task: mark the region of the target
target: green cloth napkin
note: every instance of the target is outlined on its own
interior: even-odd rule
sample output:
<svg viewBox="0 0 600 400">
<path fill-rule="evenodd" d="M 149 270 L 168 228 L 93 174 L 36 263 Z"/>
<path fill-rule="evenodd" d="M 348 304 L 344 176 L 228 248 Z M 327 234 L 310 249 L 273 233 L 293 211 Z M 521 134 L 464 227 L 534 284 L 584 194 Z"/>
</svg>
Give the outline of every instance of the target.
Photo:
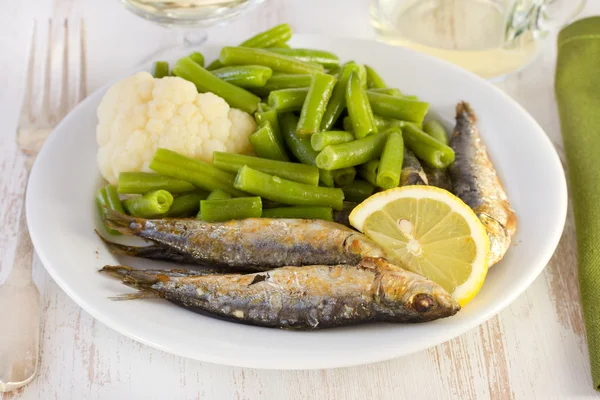
<svg viewBox="0 0 600 400">
<path fill-rule="evenodd" d="M 568 167 L 571 193 L 575 217 L 577 239 L 580 289 L 589 348 L 592 378 L 595 389 L 600 391 L 600 16 L 578 20 L 562 30 L 558 38 L 558 56 L 555 83 L 555 88 Z"/>
</svg>

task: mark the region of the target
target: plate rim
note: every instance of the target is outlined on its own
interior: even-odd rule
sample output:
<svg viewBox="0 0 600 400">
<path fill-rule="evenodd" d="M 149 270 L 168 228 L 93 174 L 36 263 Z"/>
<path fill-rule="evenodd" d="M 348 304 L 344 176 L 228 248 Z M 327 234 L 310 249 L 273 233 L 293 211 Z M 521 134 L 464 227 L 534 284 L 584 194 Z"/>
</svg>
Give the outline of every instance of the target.
<svg viewBox="0 0 600 400">
<path fill-rule="evenodd" d="M 79 306 L 94 318 L 108 327 L 125 336 L 156 349 L 183 357 L 223 365 L 250 368 L 274 370 L 304 370 L 338 368 L 382 362 L 416 353 L 441 344 L 460 336 L 484 323 L 499 313 L 511 304 L 526 291 L 545 268 L 555 252 L 560 240 L 566 222 L 568 207 L 568 197 L 566 175 L 556 148 L 544 130 L 524 107 L 502 90 L 483 78 L 443 60 L 405 48 L 393 46 L 370 39 L 342 37 L 331 35 L 307 34 L 295 34 L 294 38 L 313 41 L 323 38 L 328 40 L 371 43 L 375 42 L 389 47 L 395 51 L 411 53 L 411 57 L 422 58 L 425 62 L 438 64 L 442 69 L 450 69 L 457 73 L 465 75 L 492 90 L 504 100 L 519 109 L 520 113 L 539 130 L 540 138 L 545 141 L 549 148 L 555 165 L 559 167 L 561 173 L 557 186 L 560 192 L 557 200 L 559 207 L 558 223 L 553 231 L 548 233 L 548 240 L 544 248 L 535 254 L 535 269 L 530 271 L 520 282 L 516 289 L 512 291 L 502 301 L 498 302 L 476 317 L 458 325 L 449 325 L 443 330 L 444 334 L 431 335 L 436 339 L 412 347 L 407 350 L 396 348 L 380 350 L 376 353 L 354 354 L 352 360 L 336 360 L 324 359 L 289 363 L 286 359 L 277 363 L 257 359 L 247 362 L 241 358 L 221 357 L 206 353 L 196 351 L 184 353 L 182 349 L 161 344 L 140 336 L 121 326 L 106 313 L 89 303 L 84 297 L 78 296 L 54 268 L 41 244 L 42 240 L 35 222 L 27 218 L 27 223 L 34 248 L 46 270 L 59 287 Z M 45 145 L 54 141 L 60 128 L 82 108 L 121 79 L 134 73 L 148 69 L 148 64 L 133 69 L 119 76 L 95 90 L 74 108 L 55 128 L 41 150 L 40 156 L 50 147 Z M 30 196 L 32 182 L 39 173 L 39 164 L 35 162 L 28 179 L 25 203 L 25 215 L 33 215 L 34 200 Z M 215 48 L 224 44 L 217 42 L 212 42 L 203 47 Z"/>
</svg>

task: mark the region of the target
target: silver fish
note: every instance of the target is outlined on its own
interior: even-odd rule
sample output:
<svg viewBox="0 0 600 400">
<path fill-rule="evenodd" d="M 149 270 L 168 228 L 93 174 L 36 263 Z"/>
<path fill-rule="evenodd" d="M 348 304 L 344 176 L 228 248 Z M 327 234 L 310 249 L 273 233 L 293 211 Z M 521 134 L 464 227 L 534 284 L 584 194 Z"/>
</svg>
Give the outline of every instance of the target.
<svg viewBox="0 0 600 400">
<path fill-rule="evenodd" d="M 223 222 L 206 222 L 194 219 L 164 219 L 150 220 L 131 217 L 109 210 L 105 214 L 105 221 L 110 228 L 118 230 L 125 235 L 136 236 L 155 242 L 154 246 L 142 247 L 126 246 L 105 241 L 112 251 L 132 256 L 158 259 L 191 264 L 219 266 L 235 270 L 261 271 L 283 266 L 357 264 L 362 257 L 385 257 L 384 251 L 364 235 L 345 226 L 332 222 L 317 220 L 256 218 Z"/>
<path fill-rule="evenodd" d="M 100 272 L 117 277 L 125 284 L 140 290 L 140 292 L 120 297 L 126 299 L 157 297 L 164 298 L 191 310 L 212 316 L 243 323 L 267 327 L 306 330 L 310 330 L 377 321 L 398 322 L 425 322 L 453 315 L 460 310 L 459 304 L 437 284 L 421 276 L 389 264 L 383 259 L 365 258 L 354 266 L 343 265 L 323 266 L 285 267 L 266 272 L 243 275 L 235 274 L 196 276 L 180 276 L 152 271 L 137 270 L 119 266 L 106 266 Z"/>
<path fill-rule="evenodd" d="M 456 125 L 450 144 L 455 152 L 455 161 L 449 168 L 454 193 L 471 207 L 484 225 L 488 234 L 491 246 L 490 266 L 501 260 L 508 249 L 517 227 L 517 217 L 510 204 L 502 184 L 491 161 L 476 125 L 476 116 L 468 103 L 462 102 L 456 106 Z"/>
<path fill-rule="evenodd" d="M 400 180 L 400 186 L 417 185 L 427 185 L 428 181 L 427 177 L 420 162 L 413 152 L 405 148 L 404 151 L 404 156 Z"/>
<path fill-rule="evenodd" d="M 452 186 L 448 172 L 446 169 L 434 168 L 427 165 L 423 163 L 423 168 L 427 177 L 428 185 L 433 186 L 447 190 L 452 192 Z"/>
</svg>

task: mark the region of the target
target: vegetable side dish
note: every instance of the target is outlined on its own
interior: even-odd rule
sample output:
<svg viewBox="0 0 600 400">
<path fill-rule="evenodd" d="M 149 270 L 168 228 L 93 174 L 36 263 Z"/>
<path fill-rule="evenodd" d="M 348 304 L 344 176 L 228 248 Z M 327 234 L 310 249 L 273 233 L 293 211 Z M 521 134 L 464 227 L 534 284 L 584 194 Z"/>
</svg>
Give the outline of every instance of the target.
<svg viewBox="0 0 600 400">
<path fill-rule="evenodd" d="M 234 47 L 223 47 L 219 58 L 206 67 L 203 54 L 195 52 L 174 63 L 156 62 L 152 76 L 144 71 L 119 82 L 107 92 L 98 110 L 98 167 L 108 183 L 95 196 L 106 228 L 105 244 L 116 254 L 176 262 L 194 267 L 170 270 L 138 270 L 123 266 L 105 266 L 101 271 L 140 291 L 120 297 L 128 299 L 158 297 L 205 314 L 260 326 L 296 329 L 317 329 L 369 322 L 424 322 L 454 315 L 479 292 L 490 266 L 498 262 L 507 251 L 516 228 L 516 218 L 478 132 L 474 112 L 466 102 L 457 104 L 457 125 L 451 139 L 440 122 L 427 119 L 429 103 L 388 86 L 374 68 L 351 61 L 341 63 L 335 54 L 322 50 L 289 48 L 287 42 L 293 34 L 286 23 L 261 33 Z M 114 243 L 109 236 L 137 236 L 152 243 L 142 247 Z"/>
</svg>

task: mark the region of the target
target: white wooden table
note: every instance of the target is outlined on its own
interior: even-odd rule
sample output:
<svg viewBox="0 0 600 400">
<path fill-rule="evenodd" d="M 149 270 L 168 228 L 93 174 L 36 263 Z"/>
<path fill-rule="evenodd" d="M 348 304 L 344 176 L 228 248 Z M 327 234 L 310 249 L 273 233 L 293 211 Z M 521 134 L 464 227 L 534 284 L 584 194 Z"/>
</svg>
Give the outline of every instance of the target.
<svg viewBox="0 0 600 400">
<path fill-rule="evenodd" d="M 487 323 L 450 342 L 411 356 L 372 365 L 323 371 L 265 371 L 213 365 L 170 355 L 135 342 L 98 323 L 76 305 L 50 278 L 37 259 L 34 266 L 34 276 L 41 290 L 43 313 L 41 369 L 34 382 L 15 393 L 0 395 L 0 399 L 124 399 L 128 398 L 219 399 L 318 399 L 479 398 L 503 399 L 600 398 L 592 389 L 586 342 L 578 292 L 573 221 L 570 215 L 565 232 L 556 254 L 544 272 L 524 294 L 507 309 Z M 130 69 L 146 50 L 140 43 L 147 42 L 149 47 L 176 42 L 177 34 L 155 26 L 124 11 L 116 0 L 3 0 L 0 14 L 0 121 L 0 283 L 5 279 L 12 264 L 25 181 L 25 168 L 15 146 L 15 132 L 25 79 L 27 53 L 34 19 L 85 19 L 87 33 L 88 67 L 88 92 Z M 367 0 L 270 0 L 257 10 L 230 25 L 210 30 L 210 36 L 234 43 L 255 32 L 281 22 L 288 22 L 299 32 L 370 38 L 375 36 L 368 22 Z M 544 54 L 531 67 L 499 84 L 537 119 L 558 148 L 562 147 L 553 90 L 555 55 L 554 35 L 546 44 Z M 600 1 L 590 0 L 583 15 L 600 14 Z"/>
</svg>

